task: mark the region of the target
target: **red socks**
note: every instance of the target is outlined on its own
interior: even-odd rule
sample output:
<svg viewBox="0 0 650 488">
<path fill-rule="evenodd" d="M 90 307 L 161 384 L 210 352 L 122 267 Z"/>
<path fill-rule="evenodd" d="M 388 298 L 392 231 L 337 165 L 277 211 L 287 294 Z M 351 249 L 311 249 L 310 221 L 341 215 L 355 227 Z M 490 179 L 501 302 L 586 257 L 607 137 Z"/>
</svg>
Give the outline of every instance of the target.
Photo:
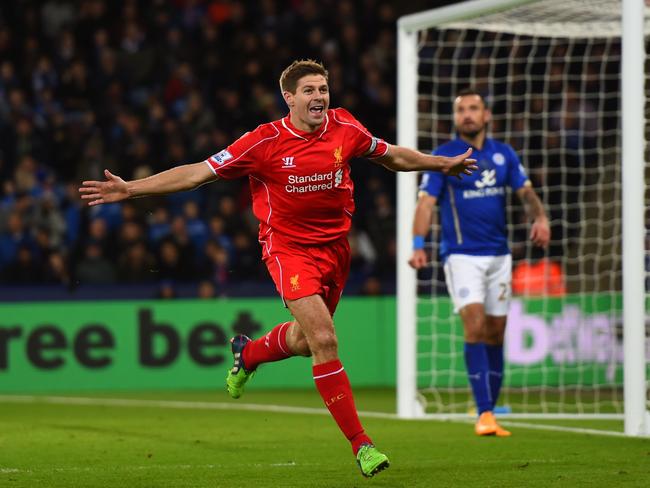
<svg viewBox="0 0 650 488">
<path fill-rule="evenodd" d="M 246 370 L 251 371 L 256 369 L 259 364 L 277 361 L 287 358 L 293 355 L 287 346 L 286 337 L 286 333 L 292 322 L 285 322 L 278 325 L 265 335 L 247 344 L 243 352 L 243 359 Z"/>
<path fill-rule="evenodd" d="M 316 386 L 327 407 L 341 430 L 350 442 L 355 456 L 362 443 L 373 443 L 365 433 L 358 417 L 349 380 L 339 359 L 313 366 L 313 375 Z"/>
<path fill-rule="evenodd" d="M 358 417 L 349 380 L 339 359 L 313 366 L 313 376 L 317 388 L 332 416 L 345 436 L 350 441 L 355 456 L 362 443 L 373 443 L 365 433 Z M 294 355 L 287 346 L 286 333 L 292 322 L 286 322 L 278 325 L 266 335 L 248 343 L 243 352 L 243 359 L 246 369 L 250 371 L 254 370 L 262 363 L 278 361 Z"/>
</svg>

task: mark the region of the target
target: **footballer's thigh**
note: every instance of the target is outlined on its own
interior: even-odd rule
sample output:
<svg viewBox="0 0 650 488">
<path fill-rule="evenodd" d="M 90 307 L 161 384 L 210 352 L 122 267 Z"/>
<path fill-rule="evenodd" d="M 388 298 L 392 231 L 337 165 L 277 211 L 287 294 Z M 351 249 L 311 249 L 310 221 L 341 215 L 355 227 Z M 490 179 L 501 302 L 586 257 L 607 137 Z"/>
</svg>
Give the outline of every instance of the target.
<svg viewBox="0 0 650 488">
<path fill-rule="evenodd" d="M 485 329 L 485 316 L 484 305 L 486 290 L 486 275 L 489 264 L 489 260 L 484 256 L 475 256 L 459 254 L 452 254 L 447 258 L 444 267 L 447 288 L 454 305 L 454 311 L 458 313 L 463 321 L 465 341 L 470 343 L 483 342 Z"/>
<path fill-rule="evenodd" d="M 470 304 L 483 304 L 486 296 L 486 275 L 489 264 L 485 256 L 475 256 L 459 254 L 452 254 L 447 257 L 444 266 L 444 271 L 448 292 L 454 305 L 454 311 L 457 313 L 466 306 Z"/>
<path fill-rule="evenodd" d="M 504 340 L 507 317 L 511 299 L 512 291 L 511 283 L 512 279 L 512 259 L 510 254 L 499 256 L 494 256 L 487 273 L 487 289 L 485 307 L 486 319 L 485 338 L 485 342 L 489 344 L 498 345 L 503 344 Z"/>
<path fill-rule="evenodd" d="M 294 354 L 306 356 L 313 355 L 315 360 L 323 355 L 328 357 L 332 355 L 330 351 L 333 350 L 336 359 L 336 344 L 331 315 L 323 300 L 319 295 L 323 293 L 323 271 L 314 258 L 312 247 L 296 245 L 285 241 L 276 236 L 271 244 L 265 245 L 263 259 L 284 303 L 290 310 L 295 320 L 289 327 L 286 335 L 287 345 Z"/>
<path fill-rule="evenodd" d="M 299 325 L 300 329 L 306 340 L 312 355 L 314 364 L 319 364 L 337 359 L 338 357 L 338 346 L 337 339 L 331 314 L 323 299 L 320 295 L 316 294 L 292 300 L 286 299 L 287 305 Z"/>
<path fill-rule="evenodd" d="M 512 259 L 510 254 L 505 255 L 491 257 L 491 261 L 486 276 L 486 286 L 485 311 L 488 316 L 498 317 L 507 316 L 511 298 L 512 291 L 511 287 L 512 275 Z"/>
</svg>

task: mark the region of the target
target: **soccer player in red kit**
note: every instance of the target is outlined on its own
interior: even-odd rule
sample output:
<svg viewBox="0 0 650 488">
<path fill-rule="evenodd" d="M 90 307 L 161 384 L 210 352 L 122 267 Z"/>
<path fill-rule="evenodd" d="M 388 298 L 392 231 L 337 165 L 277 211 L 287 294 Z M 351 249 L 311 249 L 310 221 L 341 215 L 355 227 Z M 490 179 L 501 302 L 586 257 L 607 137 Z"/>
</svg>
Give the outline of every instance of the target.
<svg viewBox="0 0 650 488">
<path fill-rule="evenodd" d="M 264 261 L 282 299 L 295 320 L 279 324 L 264 336 L 256 340 L 240 335 L 231 340 L 234 364 L 226 379 L 227 389 L 232 398 L 240 398 L 245 384 L 260 364 L 285 359 L 292 356 L 312 356 L 314 382 L 332 416 L 350 443 L 363 475 L 369 477 L 389 466 L 388 458 L 375 447 L 359 421 L 349 380 L 338 356 L 337 341 L 332 318 L 346 282 L 350 264 L 350 251 L 347 238 L 354 210 L 353 189 L 349 161 L 356 157 L 367 157 L 393 171 L 433 170 L 460 177 L 476 169 L 475 161 L 469 158 L 472 149 L 454 157 L 431 156 L 406 148 L 389 144 L 373 136 L 348 112 L 341 108 L 329 109 L 328 74 L 322 64 L 310 60 L 294 61 L 280 76 L 280 87 L 290 113 L 282 119 L 261 125 L 203 162 L 179 166 L 146 178 L 127 182 L 105 170 L 106 181 L 85 181 L 80 189 L 83 198 L 93 205 L 135 197 L 189 190 L 214 180 L 249 176 L 254 211 L 260 223 L 259 236 Z"/>
</svg>

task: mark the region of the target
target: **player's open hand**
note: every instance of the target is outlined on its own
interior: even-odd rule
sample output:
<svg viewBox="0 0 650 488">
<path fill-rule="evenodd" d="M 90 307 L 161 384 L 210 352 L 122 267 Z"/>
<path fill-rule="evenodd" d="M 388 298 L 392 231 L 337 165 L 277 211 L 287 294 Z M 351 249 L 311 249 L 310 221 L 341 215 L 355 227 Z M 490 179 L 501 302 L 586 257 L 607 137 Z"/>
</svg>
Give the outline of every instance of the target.
<svg viewBox="0 0 650 488">
<path fill-rule="evenodd" d="M 443 165 L 442 172 L 450 176 L 455 176 L 461 180 L 463 174 L 467 175 L 471 175 L 473 171 L 478 169 L 475 159 L 468 159 L 472 152 L 472 148 L 468 148 L 466 152 L 460 155 L 452 157 L 447 157 L 443 158 Z"/>
<path fill-rule="evenodd" d="M 413 251 L 412 257 L 411 257 L 408 262 L 410 266 L 417 270 L 425 267 L 428 263 L 426 252 L 422 249 L 417 249 Z"/>
<path fill-rule="evenodd" d="M 111 173 L 107 170 L 103 170 L 108 181 L 84 181 L 79 189 L 82 199 L 87 200 L 89 206 L 120 201 L 129 197 L 129 195 L 126 182 L 118 176 Z"/>
<path fill-rule="evenodd" d="M 545 217 L 534 221 L 531 228 L 530 237 L 531 241 L 536 245 L 540 247 L 545 248 L 549 245 L 550 239 L 550 229 L 548 221 Z"/>
</svg>

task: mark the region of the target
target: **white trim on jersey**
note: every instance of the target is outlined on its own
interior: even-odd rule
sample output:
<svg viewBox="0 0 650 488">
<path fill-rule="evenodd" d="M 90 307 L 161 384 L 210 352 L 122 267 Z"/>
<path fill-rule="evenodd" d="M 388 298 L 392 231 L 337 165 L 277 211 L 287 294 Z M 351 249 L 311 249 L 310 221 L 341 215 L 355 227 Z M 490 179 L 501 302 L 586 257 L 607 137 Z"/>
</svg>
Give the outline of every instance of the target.
<svg viewBox="0 0 650 488">
<path fill-rule="evenodd" d="M 267 200 L 269 208 L 269 212 L 266 221 L 266 225 L 270 227 L 270 220 L 272 213 L 272 207 L 270 199 L 270 192 L 265 182 L 251 174 L 249 174 L 249 177 L 258 181 L 262 184 L 264 185 L 267 195 Z"/>
<path fill-rule="evenodd" d="M 386 149 L 383 154 L 369 158 L 373 159 L 381 157 L 386 155 L 388 151 L 389 147 L 387 143 L 381 139 L 375 137 L 366 130 L 353 123 L 341 121 L 336 116 L 336 112 L 333 112 L 334 118 L 339 124 L 352 126 L 370 138 L 371 138 L 371 148 L 374 144 L 375 148 L 379 141 L 386 143 Z M 368 154 L 373 151 L 367 151 L 361 156 L 365 157 L 369 157 Z"/>
<path fill-rule="evenodd" d="M 369 156 L 364 156 L 367 157 L 369 159 L 376 159 L 384 156 L 388 153 L 389 149 L 389 144 L 384 141 L 383 141 L 386 146 L 386 149 L 383 154 L 371 157 Z"/>
<path fill-rule="evenodd" d="M 345 125 L 349 125 L 354 127 L 365 135 L 370 138 L 374 137 L 371 134 L 357 125 L 353 123 L 349 122 L 345 122 L 340 120 L 336 117 L 336 112 L 333 112 L 334 116 L 334 119 L 340 124 Z"/>
<path fill-rule="evenodd" d="M 284 128 L 296 137 L 306 141 L 308 140 L 305 137 L 301 136 L 295 132 L 290 128 L 286 125 L 285 120 L 284 118 L 280 120 Z"/>
<path fill-rule="evenodd" d="M 286 117 L 280 120 L 284 128 L 288 131 L 293 135 L 303 140 L 308 141 L 308 139 L 298 134 L 287 125 L 285 121 Z M 318 138 L 321 138 L 326 131 L 328 127 L 329 123 L 329 117 L 327 113 L 325 115 L 325 123 L 323 129 L 319 135 L 318 134 Z"/>
<path fill-rule="evenodd" d="M 278 258 L 276 254 L 275 259 L 279 267 L 280 281 L 280 293 L 284 306 L 288 308 L 287 304 L 284 297 L 283 282 L 283 274 L 282 267 Z"/>
<path fill-rule="evenodd" d="M 270 125 L 275 129 L 277 133 L 275 135 L 264 138 L 248 148 L 237 157 L 218 167 L 222 169 L 237 161 L 243 157 L 247 153 L 258 145 L 262 143 L 279 137 L 280 133 L 279 129 L 271 122 Z M 206 161 L 207 164 L 209 164 L 209 157 Z M 213 172 L 214 170 L 216 175 L 217 173 L 213 168 Z"/>
<path fill-rule="evenodd" d="M 217 176 L 218 176 L 217 172 L 216 171 L 212 165 L 209 161 L 210 158 L 209 158 L 205 160 L 204 159 L 204 163 L 208 165 L 212 172 Z"/>
<path fill-rule="evenodd" d="M 272 242 L 272 238 L 273 232 L 269 232 L 271 231 L 270 227 L 267 231 L 268 237 L 263 241 L 262 241 L 258 239 L 258 243 L 261 245 L 263 244 L 269 257 L 271 256 Z"/>
<path fill-rule="evenodd" d="M 321 133 L 318 137 L 320 139 L 326 131 L 328 127 L 329 123 L 329 117 L 327 113 L 325 115 L 325 125 Z"/>
</svg>

